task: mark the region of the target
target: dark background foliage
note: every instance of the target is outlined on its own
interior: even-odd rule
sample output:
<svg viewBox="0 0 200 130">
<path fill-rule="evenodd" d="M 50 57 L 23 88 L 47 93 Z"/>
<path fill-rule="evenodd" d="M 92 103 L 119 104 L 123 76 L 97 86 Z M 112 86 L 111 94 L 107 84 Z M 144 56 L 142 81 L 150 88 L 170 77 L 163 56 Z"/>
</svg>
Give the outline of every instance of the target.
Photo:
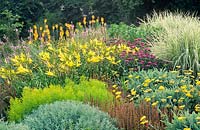
<svg viewBox="0 0 200 130">
<path fill-rule="evenodd" d="M 20 19 L 16 21 L 12 21 L 14 25 L 15 22 L 23 23 L 23 27 L 20 35 L 26 37 L 28 33 L 25 31 L 31 26 L 35 23 L 39 23 L 43 21 L 44 18 L 48 18 L 48 24 L 56 23 L 75 22 L 81 20 L 83 15 L 91 16 L 93 14 L 96 16 L 101 16 L 105 17 L 108 23 L 115 23 L 124 22 L 129 24 L 131 23 L 138 24 L 138 17 L 142 18 L 154 10 L 159 11 L 165 10 L 167 9 L 173 11 L 180 10 L 185 12 L 189 11 L 192 12 L 196 12 L 197 16 L 199 14 L 198 12 L 200 9 L 200 0 L 109 0 L 111 1 L 105 0 L 0 0 L 0 12 L 7 10 L 11 11 L 14 16 L 19 14 Z M 5 22 L 5 16 L 0 14 L 0 24 Z M 0 36 L 6 32 L 4 31 L 0 31 Z"/>
</svg>

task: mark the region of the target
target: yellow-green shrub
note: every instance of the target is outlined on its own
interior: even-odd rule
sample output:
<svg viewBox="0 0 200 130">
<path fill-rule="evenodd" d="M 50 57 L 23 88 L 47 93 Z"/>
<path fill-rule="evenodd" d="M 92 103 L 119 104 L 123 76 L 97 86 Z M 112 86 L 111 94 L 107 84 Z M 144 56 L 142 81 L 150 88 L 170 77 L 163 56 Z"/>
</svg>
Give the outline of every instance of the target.
<svg viewBox="0 0 200 130">
<path fill-rule="evenodd" d="M 10 102 L 10 111 L 8 112 L 9 120 L 12 121 L 17 121 L 23 118 L 25 114 L 26 114 L 30 113 L 33 109 L 37 108 L 39 105 L 51 103 L 55 101 L 68 100 L 89 101 L 94 101 L 98 103 L 98 104 L 102 104 L 107 103 L 112 101 L 113 97 L 113 95 L 109 92 L 108 92 L 106 88 L 106 84 L 100 81 L 96 80 L 93 79 L 88 81 L 84 78 L 82 78 L 80 84 L 76 84 L 72 81 L 68 79 L 65 81 L 67 82 L 65 87 L 62 87 L 58 85 L 51 85 L 48 87 L 43 89 L 39 88 L 39 89 L 34 88 L 34 89 L 26 87 L 23 90 L 22 97 L 20 98 L 11 99 Z"/>
</svg>

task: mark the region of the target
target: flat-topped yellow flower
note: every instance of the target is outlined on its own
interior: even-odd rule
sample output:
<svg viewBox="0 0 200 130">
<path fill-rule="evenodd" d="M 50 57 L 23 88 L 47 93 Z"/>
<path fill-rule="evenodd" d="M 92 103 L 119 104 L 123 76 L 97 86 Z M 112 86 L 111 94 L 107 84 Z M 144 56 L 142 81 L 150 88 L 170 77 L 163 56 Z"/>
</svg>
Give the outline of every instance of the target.
<svg viewBox="0 0 200 130">
<path fill-rule="evenodd" d="M 157 101 L 155 102 L 154 103 L 153 101 L 152 106 L 156 106 L 159 102 Z"/>
<path fill-rule="evenodd" d="M 191 93 L 188 91 L 185 95 L 190 98 L 193 98 L 193 94 L 192 96 Z"/>
<path fill-rule="evenodd" d="M 117 85 L 113 85 L 112 88 L 115 88 L 113 89 L 117 88 Z"/>
<path fill-rule="evenodd" d="M 185 105 L 182 105 L 178 107 L 181 111 L 182 110 L 185 108 Z"/>
<path fill-rule="evenodd" d="M 121 98 L 121 95 L 118 95 L 114 98 L 119 99 Z"/>
<path fill-rule="evenodd" d="M 164 104 L 167 100 L 165 99 L 161 99 L 161 100 Z"/>
<path fill-rule="evenodd" d="M 183 116 L 179 116 L 181 117 L 178 117 L 178 120 L 182 121 L 186 119 L 187 118 Z"/>
<path fill-rule="evenodd" d="M 137 92 L 136 90 L 132 89 L 131 91 L 131 95 L 135 96 Z"/>
<path fill-rule="evenodd" d="M 122 92 L 120 91 L 118 91 L 114 94 L 119 95 L 121 95 Z"/>
<path fill-rule="evenodd" d="M 140 124 L 142 124 L 143 125 L 148 123 L 148 119 L 147 121 L 146 116 L 142 116 L 140 119 Z"/>
<path fill-rule="evenodd" d="M 198 105 L 195 105 L 195 110 L 196 112 L 200 112 L 200 104 L 196 104 Z"/>
<path fill-rule="evenodd" d="M 151 98 L 147 97 L 145 99 L 146 102 L 150 102 L 151 100 Z"/>
<path fill-rule="evenodd" d="M 140 121 L 142 121 L 146 119 L 146 116 L 142 116 L 140 119 Z"/>
<path fill-rule="evenodd" d="M 199 80 L 196 80 L 196 85 L 200 85 L 200 81 Z M 199 74 L 200 75 L 200 74 Z M 200 76 L 199 76 L 200 77 Z"/>
<path fill-rule="evenodd" d="M 165 90 L 165 87 L 164 86 L 161 86 L 157 89 L 161 91 Z"/>
</svg>

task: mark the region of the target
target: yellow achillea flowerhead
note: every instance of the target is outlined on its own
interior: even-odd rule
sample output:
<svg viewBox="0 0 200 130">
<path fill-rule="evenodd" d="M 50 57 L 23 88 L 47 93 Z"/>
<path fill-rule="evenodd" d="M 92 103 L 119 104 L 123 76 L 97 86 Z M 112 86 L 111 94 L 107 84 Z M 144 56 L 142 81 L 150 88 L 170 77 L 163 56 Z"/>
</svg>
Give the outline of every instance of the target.
<svg viewBox="0 0 200 130">
<path fill-rule="evenodd" d="M 140 124 L 142 124 L 143 125 L 148 123 L 148 119 L 147 121 L 146 116 L 142 116 L 140 119 Z"/>
<path fill-rule="evenodd" d="M 153 101 L 152 106 L 156 106 L 159 102 L 157 101 L 155 102 L 154 103 Z"/>
<path fill-rule="evenodd" d="M 131 91 L 131 95 L 135 96 L 137 91 L 133 89 Z"/>
<path fill-rule="evenodd" d="M 111 91 L 114 93 L 117 91 L 115 89 Z"/>
<path fill-rule="evenodd" d="M 191 128 L 185 128 L 182 130 L 191 130 Z"/>
<path fill-rule="evenodd" d="M 118 95 L 114 98 L 119 99 L 121 98 L 121 95 Z"/>
<path fill-rule="evenodd" d="M 198 80 L 196 80 L 196 85 L 200 85 L 200 81 Z"/>
<path fill-rule="evenodd" d="M 198 105 L 195 105 L 195 110 L 196 112 L 200 112 L 200 104 L 196 104 Z"/>
<path fill-rule="evenodd" d="M 169 96 L 166 98 L 171 99 L 172 99 L 172 96 Z"/>
<path fill-rule="evenodd" d="M 180 66 L 176 66 L 177 69 L 180 69 L 182 67 Z"/>
<path fill-rule="evenodd" d="M 149 84 L 151 81 L 151 79 L 146 79 L 143 83 L 144 88 L 145 87 L 149 86 Z"/>
<path fill-rule="evenodd" d="M 130 74 L 128 77 L 129 78 L 133 78 L 133 75 Z"/>
<path fill-rule="evenodd" d="M 182 105 L 178 107 L 181 111 L 182 110 L 185 108 L 185 105 Z"/>
<path fill-rule="evenodd" d="M 118 95 L 121 95 L 121 91 L 118 91 L 114 94 Z"/>
<path fill-rule="evenodd" d="M 151 100 L 151 98 L 147 97 L 145 99 L 146 102 L 150 102 Z"/>
<path fill-rule="evenodd" d="M 165 90 L 165 87 L 164 86 L 161 86 L 157 89 L 161 91 Z"/>
<path fill-rule="evenodd" d="M 140 121 L 142 121 L 146 119 L 146 116 L 142 116 L 140 119 Z"/>
<path fill-rule="evenodd" d="M 117 88 L 117 85 L 113 85 L 112 88 L 115 88 L 113 89 Z"/>
<path fill-rule="evenodd" d="M 181 117 L 178 117 L 178 120 L 182 121 L 186 119 L 187 118 L 183 116 L 179 116 Z"/>
<path fill-rule="evenodd" d="M 161 99 L 161 100 L 164 104 L 167 100 L 165 99 Z"/>
<path fill-rule="evenodd" d="M 185 95 L 190 98 L 193 98 L 193 94 L 192 96 L 190 92 L 187 92 Z"/>
</svg>

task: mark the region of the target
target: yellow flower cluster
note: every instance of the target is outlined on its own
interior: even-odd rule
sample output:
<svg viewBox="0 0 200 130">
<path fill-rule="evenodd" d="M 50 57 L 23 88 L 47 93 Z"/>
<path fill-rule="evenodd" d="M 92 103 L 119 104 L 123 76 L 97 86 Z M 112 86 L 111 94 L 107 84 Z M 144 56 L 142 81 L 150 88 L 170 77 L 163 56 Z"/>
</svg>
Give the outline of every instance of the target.
<svg viewBox="0 0 200 130">
<path fill-rule="evenodd" d="M 120 99 L 121 97 L 122 92 L 118 90 L 118 89 L 117 85 L 113 85 L 112 88 L 113 90 L 112 91 L 114 94 L 116 99 Z"/>
<path fill-rule="evenodd" d="M 20 53 L 20 55 L 15 55 L 15 56 L 11 58 L 11 61 L 14 66 L 20 66 L 22 64 L 31 64 L 32 63 L 32 59 L 24 54 L 25 53 Z"/>
<path fill-rule="evenodd" d="M 39 30 L 36 24 L 35 26 L 34 24 L 33 29 L 33 38 L 35 41 L 39 39 L 40 39 L 42 43 L 45 42 L 49 43 L 51 40 L 50 30 L 48 25 L 47 24 L 47 19 L 44 19 L 44 26 L 43 27 L 41 26 L 40 25 Z M 28 42 L 31 43 L 33 42 Z"/>
<path fill-rule="evenodd" d="M 150 82 L 151 82 L 151 79 L 146 79 L 143 84 L 144 87 L 148 87 Z"/>
<path fill-rule="evenodd" d="M 171 72 L 156 72 L 158 71 L 152 72 L 150 70 L 150 73 L 146 72 L 142 72 L 130 73 L 127 77 L 129 81 L 128 85 L 124 84 L 128 89 L 129 90 L 129 94 L 127 96 L 129 101 L 135 101 L 137 100 L 136 96 L 142 97 L 145 101 L 151 103 L 152 106 L 160 108 L 167 108 L 173 110 L 178 110 L 182 111 L 189 108 L 192 108 L 198 112 L 200 108 L 198 105 L 195 108 L 187 103 L 190 102 L 194 104 L 198 104 L 200 93 L 199 91 L 200 89 L 198 85 L 200 82 L 199 80 L 196 80 L 196 82 L 191 82 L 191 78 L 186 75 L 182 75 L 177 73 Z M 192 73 L 191 69 L 184 72 L 187 73 Z"/>
<path fill-rule="evenodd" d="M 2 77 L 4 79 L 10 79 L 16 74 L 14 70 L 5 68 L 6 67 L 1 67 L 0 70 L 0 77 Z"/>
<path fill-rule="evenodd" d="M 2 78 L 12 77 L 12 76 L 20 74 L 22 75 L 31 74 L 33 68 L 35 71 L 39 71 L 46 75 L 50 77 L 56 77 L 65 74 L 71 74 L 72 70 L 74 72 L 80 73 L 77 71 L 79 71 L 84 68 L 88 70 L 92 68 L 97 68 L 97 67 L 101 62 L 101 66 L 106 66 L 104 67 L 113 66 L 117 66 L 120 61 L 117 56 L 118 55 L 123 51 L 126 50 L 130 50 L 130 48 L 125 45 L 115 45 L 109 46 L 105 43 L 96 39 L 93 39 L 87 42 L 81 42 L 76 39 L 76 40 L 73 39 L 68 41 L 64 40 L 59 42 L 55 45 L 50 43 L 45 45 L 45 47 L 41 49 L 42 48 L 37 49 L 41 51 L 36 56 L 33 63 L 33 59 L 31 59 L 31 57 L 35 57 L 35 53 L 34 56 L 28 54 L 26 55 L 22 53 L 11 58 L 11 68 L 7 67 L 1 67 L 0 70 L 0 74 Z M 37 46 L 31 45 L 35 48 L 36 50 Z"/>
<path fill-rule="evenodd" d="M 140 119 L 140 124 L 144 125 L 147 124 L 148 124 L 148 119 L 147 121 L 146 116 L 142 116 Z"/>
<path fill-rule="evenodd" d="M 8 67 L 10 68 L 5 67 L 1 66 L 3 67 L 0 67 L 0 75 L 2 78 L 11 80 L 17 75 L 22 75 L 31 74 L 32 72 L 30 68 L 28 67 L 31 63 L 32 65 L 32 59 L 27 55 L 29 54 L 25 55 L 24 53 L 20 53 L 19 55 L 16 55 L 10 59 L 11 63 L 13 67 Z"/>
<path fill-rule="evenodd" d="M 195 111 L 198 112 L 200 112 L 200 104 L 197 104 L 195 107 Z"/>
<path fill-rule="evenodd" d="M 43 43 L 51 43 L 49 42 L 53 39 L 55 39 L 56 35 L 60 36 L 56 39 L 64 40 L 62 39 L 72 38 L 74 35 L 75 34 L 82 31 L 83 30 L 79 30 L 82 29 L 84 25 L 84 29 L 85 28 L 93 27 L 96 24 L 100 24 L 102 28 L 101 29 L 102 32 L 105 32 L 105 26 L 106 24 L 104 19 L 102 16 L 101 18 L 97 17 L 97 19 L 93 14 L 90 21 L 89 19 L 89 22 L 87 22 L 87 17 L 85 16 L 83 17 L 82 24 L 81 22 L 77 22 L 77 26 L 75 29 L 75 25 L 67 23 L 63 24 L 66 26 L 64 27 L 61 25 L 56 24 L 52 25 L 52 34 L 49 27 L 47 23 L 47 19 L 44 19 L 44 23 L 43 26 L 39 26 L 35 25 L 34 24 L 32 33 L 33 39 L 34 41 L 39 40 Z M 32 39 L 29 39 L 31 40 L 27 43 L 32 43 Z M 87 23 L 89 23 L 89 27 L 87 27 Z"/>
</svg>

